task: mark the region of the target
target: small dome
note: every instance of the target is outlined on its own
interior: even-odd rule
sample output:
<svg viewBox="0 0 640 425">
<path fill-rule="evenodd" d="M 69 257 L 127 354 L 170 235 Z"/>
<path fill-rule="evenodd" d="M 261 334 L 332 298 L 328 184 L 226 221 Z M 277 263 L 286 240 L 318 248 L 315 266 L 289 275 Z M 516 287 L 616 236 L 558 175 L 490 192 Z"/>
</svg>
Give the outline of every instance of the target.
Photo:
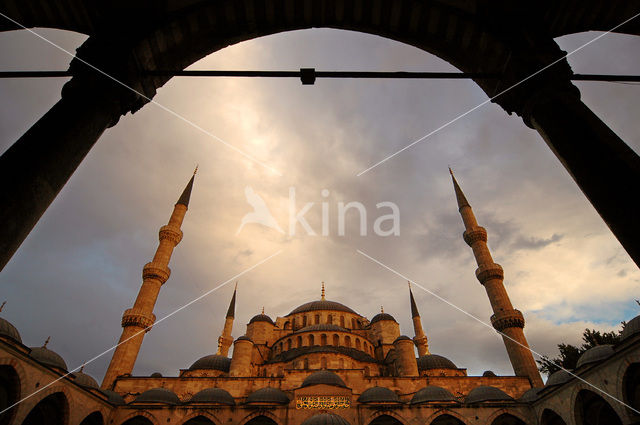
<svg viewBox="0 0 640 425">
<path fill-rule="evenodd" d="M 265 387 L 251 393 L 248 397 L 246 403 L 269 404 L 287 404 L 290 402 L 289 398 L 286 393 L 285 393 L 279 389 L 270 387 Z"/>
<path fill-rule="evenodd" d="M 522 402 L 532 402 L 538 398 L 538 394 L 541 390 L 541 388 L 530 388 L 529 390 L 525 391 L 522 395 L 518 400 Z"/>
<path fill-rule="evenodd" d="M 380 387 L 376 386 L 366 390 L 359 396 L 358 401 L 361 403 L 400 403 L 399 399 L 396 393 L 389 389 L 384 387 Z"/>
<path fill-rule="evenodd" d="M 484 372 L 483 372 L 482 376 L 485 377 L 495 377 L 497 376 L 493 371 L 489 370 Z"/>
<path fill-rule="evenodd" d="M 358 315 L 357 313 L 348 307 L 340 303 L 332 301 L 324 300 L 318 300 L 316 301 L 308 302 L 296 308 L 290 312 L 287 316 L 294 314 L 299 313 L 322 310 L 341 311 L 350 313 Z"/>
<path fill-rule="evenodd" d="M 640 314 L 632 319 L 628 322 L 626 324 L 621 334 L 620 339 L 622 341 L 640 332 Z"/>
<path fill-rule="evenodd" d="M 99 386 L 97 382 L 94 378 L 89 375 L 82 372 L 74 372 L 75 377 L 74 382 L 81 386 L 88 388 L 99 388 Z"/>
<path fill-rule="evenodd" d="M 580 357 L 577 362 L 576 368 L 580 368 L 581 366 L 593 363 L 598 362 L 605 359 L 614 354 L 613 345 L 609 344 L 605 344 L 603 345 L 598 345 L 591 348 L 584 352 Z"/>
<path fill-rule="evenodd" d="M 109 403 L 116 405 L 124 405 L 125 401 L 123 397 L 119 394 L 111 390 L 99 390 L 106 396 L 107 396 Z"/>
<path fill-rule="evenodd" d="M 324 370 L 313 373 L 303 380 L 301 387 L 305 387 L 309 386 L 322 384 L 342 387 L 346 387 L 346 385 L 342 379 L 336 374 L 329 371 Z"/>
<path fill-rule="evenodd" d="M 272 319 L 267 315 L 263 314 L 257 314 L 259 315 L 255 315 L 249 322 L 249 324 L 259 322 L 267 322 L 273 325 L 274 325 L 274 323 Z"/>
<path fill-rule="evenodd" d="M 558 385 L 561 385 L 567 382 L 573 378 L 567 371 L 563 370 L 558 370 L 550 375 L 545 385 L 547 387 Z"/>
<path fill-rule="evenodd" d="M 7 337 L 20 343 L 22 343 L 21 337 L 16 327 L 8 321 L 6 319 L 0 318 L 0 336 Z"/>
<path fill-rule="evenodd" d="M 53 367 L 67 371 L 67 366 L 63 358 L 55 352 L 44 347 L 32 347 L 31 349 L 30 356 L 34 359 L 43 364 L 49 367 Z"/>
<path fill-rule="evenodd" d="M 349 332 L 348 330 L 344 328 L 334 324 L 314 324 L 316 325 L 311 325 L 300 329 L 296 331 L 297 333 L 301 332 L 318 331 L 330 331 Z"/>
<path fill-rule="evenodd" d="M 441 387 L 437 386 L 427 386 L 427 387 L 420 389 L 413 397 L 410 403 L 415 404 L 430 402 L 457 401 L 456 400 L 453 395 L 447 390 Z"/>
<path fill-rule="evenodd" d="M 159 372 L 155 372 L 150 375 L 151 378 L 161 378 L 164 376 Z"/>
<path fill-rule="evenodd" d="M 442 356 L 435 354 L 429 354 L 419 357 L 417 360 L 418 368 L 421 372 L 423 370 L 438 369 L 457 369 L 457 366 L 450 360 Z"/>
<path fill-rule="evenodd" d="M 228 372 L 230 367 L 231 361 L 229 358 L 221 355 L 214 354 L 205 356 L 199 359 L 190 366 L 189 370 L 207 369 L 212 370 L 217 370 L 225 372 Z"/>
<path fill-rule="evenodd" d="M 349 422 L 342 417 L 336 414 L 330 413 L 320 413 L 309 418 L 302 422 L 302 425 L 350 425 Z"/>
<path fill-rule="evenodd" d="M 235 403 L 234 399 L 228 392 L 223 389 L 219 388 L 209 388 L 201 391 L 197 393 L 191 398 L 189 402 L 194 403 L 213 403 L 233 406 Z"/>
<path fill-rule="evenodd" d="M 155 388 L 146 391 L 139 395 L 132 403 L 154 403 L 177 404 L 181 403 L 178 397 L 174 392 L 167 389 L 163 388 Z"/>
<path fill-rule="evenodd" d="M 465 403 L 469 404 L 474 403 L 488 401 L 511 401 L 514 399 L 501 390 L 495 387 L 489 386 L 480 386 L 471 390 L 465 399 Z"/>
<path fill-rule="evenodd" d="M 373 324 L 380 321 L 391 321 L 396 322 L 394 318 L 394 317 L 387 313 L 379 313 L 374 316 L 370 322 L 370 324 Z"/>
<path fill-rule="evenodd" d="M 253 342 L 250 338 L 245 335 L 239 337 L 235 340 L 238 341 L 248 341 L 253 343 Z"/>
<path fill-rule="evenodd" d="M 407 340 L 411 342 L 413 342 L 410 337 L 409 337 L 405 335 L 401 335 L 394 340 L 394 344 L 400 341 Z"/>
</svg>

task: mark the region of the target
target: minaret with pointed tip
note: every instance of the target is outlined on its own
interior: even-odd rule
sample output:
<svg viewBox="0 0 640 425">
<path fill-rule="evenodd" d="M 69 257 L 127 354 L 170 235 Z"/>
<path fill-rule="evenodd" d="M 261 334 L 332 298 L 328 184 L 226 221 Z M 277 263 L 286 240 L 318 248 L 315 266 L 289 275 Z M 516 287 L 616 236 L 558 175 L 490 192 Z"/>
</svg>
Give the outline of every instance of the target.
<svg viewBox="0 0 640 425">
<path fill-rule="evenodd" d="M 222 334 L 218 339 L 218 349 L 217 354 L 227 357 L 230 347 L 233 342 L 233 339 L 231 335 L 232 331 L 233 324 L 235 312 L 235 308 L 237 288 L 237 281 L 233 293 L 228 309 Z"/>
<path fill-rule="evenodd" d="M 125 311 L 122 318 L 123 331 L 110 363 L 102 384 L 102 389 L 111 389 L 118 376 L 130 374 L 135 364 L 145 333 L 149 331 L 155 321 L 154 308 L 161 286 L 167 281 L 170 275 L 169 262 L 174 249 L 182 239 L 181 225 L 188 207 L 197 167 L 193 175 L 175 205 L 167 225 L 161 227 L 159 234 L 159 244 L 152 261 L 144 266 L 142 274 L 143 281 L 133 307 Z"/>
<path fill-rule="evenodd" d="M 410 282 L 408 282 L 409 288 L 410 299 L 412 319 L 414 328 L 415 335 L 413 339 L 414 343 L 417 347 L 419 356 L 422 356 L 430 354 L 428 346 L 428 340 L 425 334 L 422 326 L 421 319 L 414 297 L 412 293 L 411 286 Z"/>
<path fill-rule="evenodd" d="M 533 387 L 542 387 L 543 383 L 523 331 L 525 321 L 521 312 L 513 308 L 503 283 L 504 275 L 502 267 L 494 262 L 487 245 L 487 233 L 485 229 L 479 226 L 474 215 L 471 207 L 454 176 L 450 168 L 449 169 L 453 183 L 459 209 L 465 228 L 463 235 L 465 242 L 471 247 L 478 266 L 476 273 L 476 277 L 485 288 L 494 313 L 491 317 L 491 322 L 493 326 L 502 336 L 508 355 L 516 376 L 528 377 Z"/>
</svg>

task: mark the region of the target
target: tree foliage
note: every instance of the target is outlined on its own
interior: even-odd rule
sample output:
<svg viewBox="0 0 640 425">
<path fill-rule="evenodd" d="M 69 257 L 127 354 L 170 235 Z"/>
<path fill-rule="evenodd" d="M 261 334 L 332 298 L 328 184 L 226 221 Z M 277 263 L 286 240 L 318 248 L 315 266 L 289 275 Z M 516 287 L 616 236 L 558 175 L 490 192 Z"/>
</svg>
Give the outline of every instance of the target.
<svg viewBox="0 0 640 425">
<path fill-rule="evenodd" d="M 559 356 L 552 358 L 545 356 L 541 359 L 537 361 L 540 372 L 549 375 L 563 368 L 569 370 L 575 369 L 579 358 L 585 351 L 597 345 L 610 344 L 614 344 L 620 341 L 620 336 L 626 322 L 622 322 L 622 329 L 617 331 L 605 332 L 598 331 L 594 329 L 585 329 L 582 335 L 582 344 L 578 346 L 563 343 L 558 344 Z"/>
</svg>

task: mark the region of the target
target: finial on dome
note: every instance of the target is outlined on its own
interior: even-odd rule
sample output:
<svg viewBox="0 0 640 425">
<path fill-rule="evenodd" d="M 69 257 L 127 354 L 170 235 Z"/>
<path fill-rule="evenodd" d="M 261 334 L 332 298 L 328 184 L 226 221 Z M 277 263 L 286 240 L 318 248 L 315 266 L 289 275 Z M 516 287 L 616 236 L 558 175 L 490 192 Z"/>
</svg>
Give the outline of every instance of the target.
<svg viewBox="0 0 640 425">
<path fill-rule="evenodd" d="M 382 305 L 381 308 L 381 313 L 384 313 L 384 309 Z"/>
<path fill-rule="evenodd" d="M 264 315 L 265 313 L 265 309 L 263 305 L 262 309 L 262 313 L 260 313 Z"/>
<path fill-rule="evenodd" d="M 321 295 L 321 300 L 325 300 L 325 284 L 323 280 L 322 284 Z"/>
<path fill-rule="evenodd" d="M 199 165 L 197 164 L 194 170 L 193 175 L 197 175 L 196 174 L 198 170 Z"/>
<path fill-rule="evenodd" d="M 1 305 L 0 306 L 0 311 L 1 313 L 6 303 L 6 301 L 3 301 Z"/>
<path fill-rule="evenodd" d="M 48 336 L 42 347 L 42 348 L 46 348 L 49 342 L 51 337 L 49 336 Z"/>
<path fill-rule="evenodd" d="M 84 363 L 79 370 L 80 373 L 84 373 L 83 372 L 85 365 Z"/>
</svg>

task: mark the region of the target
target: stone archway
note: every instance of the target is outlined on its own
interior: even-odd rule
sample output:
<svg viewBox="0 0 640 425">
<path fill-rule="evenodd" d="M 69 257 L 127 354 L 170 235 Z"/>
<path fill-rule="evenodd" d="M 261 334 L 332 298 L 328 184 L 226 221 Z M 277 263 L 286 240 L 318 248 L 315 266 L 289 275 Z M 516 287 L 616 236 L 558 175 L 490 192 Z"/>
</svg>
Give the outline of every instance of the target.
<svg viewBox="0 0 640 425">
<path fill-rule="evenodd" d="M 577 395 L 575 402 L 574 413 L 575 421 L 577 425 L 622 425 L 622 421 L 615 411 L 607 401 L 599 395 L 589 390 L 583 389 Z"/>
<path fill-rule="evenodd" d="M 22 423 L 22 425 L 65 425 L 68 423 L 69 413 L 69 406 L 66 396 L 61 392 L 57 392 L 47 396 L 34 406 Z"/>
<path fill-rule="evenodd" d="M 622 381 L 623 397 L 626 403 L 634 409 L 636 410 L 640 410 L 640 363 L 636 363 L 629 365 L 624 374 Z M 629 409 L 630 413 L 635 416 L 639 415 Z"/>
<path fill-rule="evenodd" d="M 144 416 L 140 415 L 131 418 L 122 423 L 122 425 L 153 425 L 153 422 L 149 419 Z"/>
<path fill-rule="evenodd" d="M 101 412 L 94 412 L 89 415 L 83 419 L 80 425 L 104 425 L 104 420 L 103 416 Z"/>
<path fill-rule="evenodd" d="M 443 414 L 438 416 L 435 420 L 430 423 L 429 425 L 466 425 L 461 420 L 451 415 L 447 414 Z"/>
<path fill-rule="evenodd" d="M 566 422 L 562 419 L 563 418 L 551 409 L 545 409 L 542 414 L 540 424 L 543 425 L 566 425 Z"/>
<path fill-rule="evenodd" d="M 214 422 L 210 419 L 205 416 L 201 415 L 199 415 L 184 422 L 183 425 L 214 425 Z"/>
<path fill-rule="evenodd" d="M 370 425 L 403 425 L 403 423 L 398 419 L 393 416 L 385 414 L 383 414 L 374 418 L 369 424 Z"/>
<path fill-rule="evenodd" d="M 526 425 L 524 421 L 523 421 L 519 418 L 513 415 L 508 413 L 504 413 L 499 416 L 492 421 L 490 425 Z"/>
<path fill-rule="evenodd" d="M 254 417 L 245 423 L 244 425 L 279 425 L 275 421 L 267 416 L 263 415 L 259 415 Z"/>
<path fill-rule="evenodd" d="M 2 411 L 20 400 L 20 393 L 21 385 L 19 376 L 16 370 L 11 365 L 2 365 L 0 368 L 0 411 Z M 7 425 L 11 423 L 16 413 L 17 409 L 14 408 L 0 415 L 0 425 Z"/>
<path fill-rule="evenodd" d="M 157 90 L 172 77 L 165 75 L 149 75 L 151 71 L 180 70 L 209 54 L 234 43 L 274 33 L 317 27 L 344 29 L 377 35 L 409 44 L 436 55 L 463 71 L 496 74 L 497 78 L 475 78 L 476 82 L 490 98 L 508 112 L 520 115 L 526 124 L 539 132 L 636 263 L 640 266 L 640 223 L 631 209 L 625 207 L 628 196 L 624 181 L 640 180 L 640 157 L 580 101 L 578 90 L 570 81 L 571 70 L 552 37 L 571 32 L 610 28 L 633 15 L 623 2 L 609 2 L 598 10 L 609 8 L 616 13 L 600 13 L 604 18 L 592 18 L 593 4 L 575 5 L 585 9 L 586 22 L 546 22 L 544 13 L 536 3 L 518 2 L 517 6 L 502 2 L 467 2 L 465 7 L 420 0 L 369 3 L 355 0 L 311 0 L 300 2 L 281 0 L 263 0 L 198 2 L 183 7 L 169 0 L 164 7 L 120 10 L 106 5 L 100 14 L 107 22 L 84 22 L 75 16 L 62 19 L 50 13 L 34 14 L 34 10 L 50 10 L 34 4 L 41 0 L 28 0 L 11 10 L 12 18 L 29 26 L 40 25 L 91 33 L 90 37 L 78 50 L 78 56 L 134 90 L 126 88 L 76 60 L 71 63 L 72 80 L 66 84 L 60 101 L 0 158 L 0 179 L 13 182 L 0 196 L 0 204 L 9 206 L 0 211 L 0 270 L 6 264 L 105 129 L 116 124 L 121 115 L 138 110 L 155 96 Z M 617 30 L 638 35 L 637 25 L 629 25 Z M 552 62 L 556 64 L 533 78 L 523 80 Z M 84 10 L 86 20 L 101 20 Z M 546 10 L 548 14 L 573 12 L 568 7 L 566 11 Z M 5 22 L 0 29 L 15 29 Z M 114 17 L 119 25 L 107 25 Z"/>
</svg>

